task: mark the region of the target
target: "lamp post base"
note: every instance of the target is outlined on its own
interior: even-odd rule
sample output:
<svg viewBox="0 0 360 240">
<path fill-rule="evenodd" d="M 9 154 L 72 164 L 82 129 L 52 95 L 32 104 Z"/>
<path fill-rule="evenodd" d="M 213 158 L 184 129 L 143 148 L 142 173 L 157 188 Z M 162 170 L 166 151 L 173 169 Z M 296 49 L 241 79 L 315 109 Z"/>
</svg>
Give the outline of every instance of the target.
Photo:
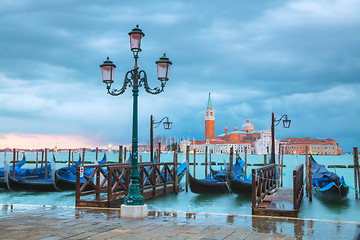
<svg viewBox="0 0 360 240">
<path fill-rule="evenodd" d="M 148 215 L 148 208 L 147 204 L 141 205 L 128 205 L 122 204 L 121 207 L 121 217 L 128 218 L 146 218 Z"/>
</svg>

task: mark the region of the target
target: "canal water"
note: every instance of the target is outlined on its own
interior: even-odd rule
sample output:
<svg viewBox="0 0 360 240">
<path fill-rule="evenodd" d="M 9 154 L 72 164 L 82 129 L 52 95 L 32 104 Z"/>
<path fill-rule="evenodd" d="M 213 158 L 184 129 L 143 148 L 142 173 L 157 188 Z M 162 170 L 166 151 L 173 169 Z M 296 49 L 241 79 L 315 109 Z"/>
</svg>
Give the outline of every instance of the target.
<svg viewBox="0 0 360 240">
<path fill-rule="evenodd" d="M 150 209 L 155 210 L 198 212 L 251 215 L 251 198 L 234 194 L 200 195 L 185 191 L 185 178 L 181 181 L 180 186 L 183 190 L 177 195 L 172 194 L 154 199 L 146 201 Z M 301 218 L 360 222 L 360 200 L 355 200 L 355 191 L 351 189 L 350 190 L 347 200 L 340 203 L 333 204 L 322 201 L 313 196 L 313 201 L 309 202 L 308 198 L 305 195 L 301 205 L 299 216 Z M 0 189 L 0 204 L 20 204 L 43 205 L 70 206 L 75 206 L 75 193 L 72 191 L 43 193 L 39 192 L 12 192 L 5 189 Z M 306 156 L 284 155 L 284 177 L 284 187 L 292 187 L 292 172 L 297 164 L 303 164 Z M 316 161 L 326 166 L 331 165 L 343 165 L 347 166 L 353 164 L 353 155 L 343 155 L 341 156 L 314 156 Z M 339 176 L 344 176 L 346 183 L 353 187 L 354 185 L 354 168 L 327 168 L 331 171 L 335 171 Z M 205 174 L 205 166 L 199 164 L 204 163 L 205 155 L 196 154 L 196 160 L 197 164 L 196 169 L 196 178 L 203 178 Z M 253 166 L 248 166 L 247 172 L 250 173 L 251 169 L 258 167 L 253 164 L 264 163 L 264 157 L 257 155 L 248 155 L 248 162 Z M 60 162 L 56 164 L 57 168 L 63 167 L 68 158 L 68 153 L 54 153 L 56 160 Z M 229 155 L 211 155 L 211 161 L 219 164 L 223 164 L 229 161 Z M 161 154 L 161 162 L 167 162 L 172 161 L 173 154 Z M 107 154 L 108 161 L 118 162 L 118 154 Z M 86 162 L 95 160 L 95 153 L 86 153 L 85 158 Z M 26 157 L 28 161 L 35 161 L 36 153 L 26 153 Z M 4 166 L 4 160 L 5 156 L 2 152 L 0 155 L 0 167 Z M 141 154 L 143 161 L 149 161 L 149 154 Z M 179 153 L 178 158 L 179 163 L 184 160 L 184 155 Z M 8 152 L 6 157 L 8 161 L 12 159 L 12 154 Z M 224 165 L 215 165 L 214 169 L 224 168 Z M 34 164 L 26 164 L 23 168 L 34 167 Z M 194 159 L 194 155 L 190 155 L 190 164 Z M 193 167 L 195 166 L 190 165 L 190 171 L 193 175 Z M 99 153 L 99 160 L 103 155 Z M 75 153 L 75 159 L 79 159 Z M 240 156 L 244 159 L 244 155 Z"/>
</svg>

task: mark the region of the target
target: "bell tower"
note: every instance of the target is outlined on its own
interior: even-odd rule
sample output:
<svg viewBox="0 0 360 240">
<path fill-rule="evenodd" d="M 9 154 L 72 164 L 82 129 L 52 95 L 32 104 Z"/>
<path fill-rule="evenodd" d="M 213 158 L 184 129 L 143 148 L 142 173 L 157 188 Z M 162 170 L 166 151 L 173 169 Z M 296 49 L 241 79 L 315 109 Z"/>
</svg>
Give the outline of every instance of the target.
<svg viewBox="0 0 360 240">
<path fill-rule="evenodd" d="M 205 140 L 207 140 L 215 137 L 215 128 L 214 130 L 215 123 L 214 110 L 212 109 L 212 105 L 210 96 L 210 92 L 209 94 L 207 108 L 205 112 Z"/>
</svg>

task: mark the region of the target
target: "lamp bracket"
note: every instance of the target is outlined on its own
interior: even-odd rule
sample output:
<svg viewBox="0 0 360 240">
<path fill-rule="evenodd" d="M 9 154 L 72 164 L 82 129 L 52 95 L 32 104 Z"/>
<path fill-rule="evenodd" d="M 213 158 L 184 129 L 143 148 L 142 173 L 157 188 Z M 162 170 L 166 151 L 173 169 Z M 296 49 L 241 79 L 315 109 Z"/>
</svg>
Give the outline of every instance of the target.
<svg viewBox="0 0 360 240">
<path fill-rule="evenodd" d="M 139 73 L 139 79 L 140 77 L 139 83 L 141 87 L 143 83 L 146 92 L 147 92 L 151 94 L 158 94 L 164 91 L 165 83 L 163 82 L 161 83 L 161 87 L 150 88 L 148 84 L 146 72 L 143 70 L 142 69 Z"/>
<path fill-rule="evenodd" d="M 166 119 L 167 122 L 169 122 L 169 121 L 168 117 L 165 117 L 163 118 L 159 121 L 157 122 L 153 122 L 154 128 L 156 128 L 161 124 L 164 119 Z"/>
<path fill-rule="evenodd" d="M 110 86 L 107 87 L 108 93 L 109 94 L 113 96 L 117 96 L 123 94 L 125 91 L 127 87 L 132 87 L 133 85 L 132 80 L 133 80 L 135 75 L 134 74 L 134 70 L 130 70 L 132 71 L 128 71 L 125 75 L 123 86 L 119 89 L 110 89 Z M 129 76 L 130 74 L 130 78 Z"/>
<path fill-rule="evenodd" d="M 285 114 L 281 116 L 280 119 L 275 119 L 274 117 L 274 122 L 275 126 L 274 124 L 275 128 L 278 124 L 279 126 L 279 124 L 284 116 L 287 120 L 287 114 Z"/>
</svg>

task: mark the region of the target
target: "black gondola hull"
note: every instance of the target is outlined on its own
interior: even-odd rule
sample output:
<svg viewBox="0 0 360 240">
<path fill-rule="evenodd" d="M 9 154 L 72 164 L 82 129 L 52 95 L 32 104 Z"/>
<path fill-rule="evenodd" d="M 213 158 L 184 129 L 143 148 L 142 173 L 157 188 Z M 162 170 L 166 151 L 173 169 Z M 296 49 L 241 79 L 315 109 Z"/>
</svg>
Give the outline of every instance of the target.
<svg viewBox="0 0 360 240">
<path fill-rule="evenodd" d="M 204 194 L 224 193 L 230 193 L 229 188 L 227 184 L 227 182 L 212 182 L 202 181 L 191 176 L 191 174 L 189 174 L 189 181 L 190 189 L 193 193 Z"/>
<path fill-rule="evenodd" d="M 338 187 L 335 185 L 329 189 L 325 191 L 320 191 L 320 189 L 318 188 L 314 188 L 314 195 L 319 198 L 326 201 L 334 202 L 341 201 L 346 199 L 349 191 L 349 188 L 346 187 L 342 185 L 339 187 Z"/>
<path fill-rule="evenodd" d="M 230 187 L 232 192 L 237 194 L 241 194 L 251 196 L 252 190 L 252 183 L 248 181 L 235 180 L 233 179 L 229 181 L 230 183 Z"/>
<path fill-rule="evenodd" d="M 55 174 L 55 185 L 57 189 L 61 191 L 72 190 L 76 190 L 76 182 L 68 180 L 65 179 L 60 177 L 56 171 Z"/>
<path fill-rule="evenodd" d="M 49 192 L 56 191 L 56 189 L 54 183 L 52 179 L 40 179 L 28 178 L 30 179 L 23 178 L 19 178 L 8 175 L 8 188 L 13 191 L 34 191 Z"/>
</svg>

